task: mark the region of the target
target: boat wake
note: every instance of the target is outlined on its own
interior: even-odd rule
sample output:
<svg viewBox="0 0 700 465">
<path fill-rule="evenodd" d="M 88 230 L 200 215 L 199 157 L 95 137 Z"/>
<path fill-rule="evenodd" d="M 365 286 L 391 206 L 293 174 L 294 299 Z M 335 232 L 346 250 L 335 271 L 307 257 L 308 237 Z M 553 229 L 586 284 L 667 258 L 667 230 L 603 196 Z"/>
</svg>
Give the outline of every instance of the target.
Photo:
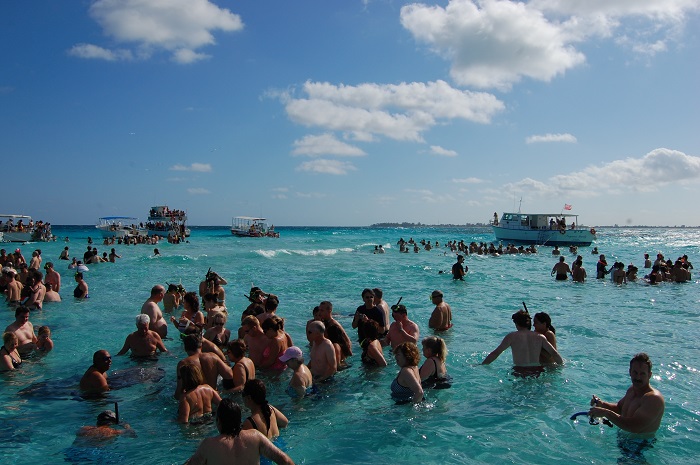
<svg viewBox="0 0 700 465">
<path fill-rule="evenodd" d="M 253 251 L 257 254 L 266 258 L 273 258 L 279 255 L 302 256 L 330 256 L 345 252 L 353 252 L 356 250 L 352 248 L 333 248 L 329 249 L 301 250 L 296 249 L 288 250 L 289 249 L 267 250 L 260 249 Z"/>
</svg>

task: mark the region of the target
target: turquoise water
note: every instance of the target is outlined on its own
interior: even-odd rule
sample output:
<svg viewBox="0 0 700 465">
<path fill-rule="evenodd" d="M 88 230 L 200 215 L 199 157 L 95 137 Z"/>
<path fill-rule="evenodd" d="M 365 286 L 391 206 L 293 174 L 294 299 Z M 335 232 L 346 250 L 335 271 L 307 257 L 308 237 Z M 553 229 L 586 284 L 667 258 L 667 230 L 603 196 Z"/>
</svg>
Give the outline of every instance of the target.
<svg viewBox="0 0 700 465">
<path fill-rule="evenodd" d="M 456 260 L 442 248 L 400 255 L 395 244 L 399 237 L 430 240 L 493 241 L 487 229 L 280 228 L 281 239 L 236 239 L 224 228 L 194 229 L 190 244 L 158 244 L 162 257 L 152 258 L 153 245 L 116 246 L 123 258 L 115 264 L 94 264 L 86 275 L 91 298 L 80 303 L 70 297 L 74 282 L 65 262 L 56 260 L 66 242 L 22 245 L 25 258 L 38 246 L 46 262 L 52 260 L 63 277 L 62 303 L 46 303 L 43 311 L 31 314 L 33 325 L 49 324 L 57 349 L 24 365 L 18 373 L 0 374 L 0 450 L 6 463 L 181 463 L 192 454 L 201 439 L 216 433 L 214 424 L 185 427 L 175 423 L 177 405 L 172 396 L 175 383 L 175 365 L 185 355 L 179 340 L 165 340 L 170 352 L 145 369 L 164 368 L 165 376 L 160 382 L 139 384 L 112 392 L 106 400 L 78 401 L 71 392 L 90 363 L 93 351 L 105 348 L 115 355 L 134 326 L 134 318 L 154 283 L 179 282 L 194 291 L 209 267 L 228 279 L 227 304 L 233 317 L 227 326 L 235 331 L 235 319 L 248 303 L 242 295 L 254 284 L 280 296 L 280 314 L 296 344 L 306 349 L 304 327 L 313 307 L 323 300 L 332 300 L 336 316 L 353 338 L 350 315 L 361 302 L 360 293 L 364 287 L 382 287 L 390 305 L 402 297 L 411 318 L 419 324 L 422 337 L 431 334 L 426 326 L 432 307 L 428 296 L 433 289 L 442 289 L 453 310 L 454 328 L 445 335 L 449 351 L 447 366 L 455 381 L 453 389 L 427 392 L 427 401 L 417 407 L 393 405 L 388 388 L 398 369 L 387 351 L 388 368 L 368 370 L 361 366 L 357 347 L 349 369 L 336 375 L 335 382 L 323 387 L 322 397 L 293 401 L 283 392 L 290 374 L 266 378 L 271 403 L 282 410 L 291 421 L 280 437 L 286 451 L 298 463 L 316 464 L 511 463 L 696 463 L 700 451 L 698 387 L 700 380 L 696 336 L 700 295 L 697 269 L 692 283 L 651 286 L 639 282 L 616 287 L 607 280 L 590 280 L 583 284 L 554 282 L 549 273 L 554 263 L 550 248 L 542 247 L 538 255 L 470 256 L 465 259 L 470 271 L 465 282 L 453 282 L 446 272 Z M 638 458 L 626 458 L 618 445 L 618 429 L 569 421 L 570 414 L 586 409 L 592 393 L 615 402 L 629 386 L 628 363 L 634 352 L 647 351 L 654 362 L 654 384 L 666 397 L 666 412 L 655 445 Z M 532 313 L 545 310 L 552 316 L 565 366 L 531 380 L 512 377 L 509 352 L 487 367 L 478 365 L 513 327 L 509 316 L 518 309 L 524 300 Z M 661 251 L 669 259 L 685 254 L 700 265 L 700 229 L 625 229 L 600 230 L 595 245 L 612 262 L 636 263 L 642 276 L 643 254 Z M 119 401 L 120 415 L 137 431 L 138 438 L 120 438 L 99 448 L 73 446 L 76 429 L 94 422 L 97 413 Z M 94 228 L 55 228 L 56 235 L 70 237 L 71 255 L 81 255 Z M 20 396 L 17 391 L 48 379 L 53 387 L 33 396 Z M 586 269 L 594 276 L 596 260 L 588 248 L 580 248 Z M 112 371 L 137 366 L 129 357 L 115 357 Z M 14 320 L 12 310 L 2 312 L 2 326 Z M 384 244 L 386 254 L 373 255 L 375 244 Z M 97 244 L 100 253 L 110 249 Z"/>
</svg>

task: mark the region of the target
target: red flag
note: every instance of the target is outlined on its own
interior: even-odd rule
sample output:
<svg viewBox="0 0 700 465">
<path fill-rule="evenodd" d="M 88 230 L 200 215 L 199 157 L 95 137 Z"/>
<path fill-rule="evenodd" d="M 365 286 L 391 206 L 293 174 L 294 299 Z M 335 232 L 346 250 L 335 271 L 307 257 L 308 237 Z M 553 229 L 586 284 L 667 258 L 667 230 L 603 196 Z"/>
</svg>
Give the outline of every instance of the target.
<svg viewBox="0 0 700 465">
<path fill-rule="evenodd" d="M 569 204 L 565 204 L 564 206 L 564 210 L 571 210 L 572 208 L 573 207 Z"/>
</svg>

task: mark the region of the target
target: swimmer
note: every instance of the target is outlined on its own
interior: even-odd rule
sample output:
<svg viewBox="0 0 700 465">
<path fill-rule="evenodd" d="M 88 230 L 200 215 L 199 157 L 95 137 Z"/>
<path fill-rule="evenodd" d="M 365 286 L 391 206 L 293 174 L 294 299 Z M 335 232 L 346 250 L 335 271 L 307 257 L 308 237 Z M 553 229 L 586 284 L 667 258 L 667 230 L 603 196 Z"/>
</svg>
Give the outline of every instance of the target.
<svg viewBox="0 0 700 465">
<path fill-rule="evenodd" d="M 554 276 L 556 272 L 556 281 L 563 281 L 568 280 L 568 275 L 572 273 L 570 267 L 565 261 L 565 257 L 561 256 L 560 255 L 559 262 L 554 265 L 550 274 Z"/>
<path fill-rule="evenodd" d="M 104 350 L 98 350 L 93 355 L 93 363 L 84 374 L 80 382 L 80 390 L 87 394 L 98 394 L 110 390 L 110 389 L 107 379 L 107 372 L 111 366 L 112 362 L 112 358 L 108 351 Z"/>
<path fill-rule="evenodd" d="M 592 418 L 604 417 L 620 428 L 629 432 L 651 436 L 658 430 L 665 408 L 665 402 L 661 393 L 649 385 L 652 374 L 652 365 L 651 361 L 646 353 L 640 353 L 631 358 L 629 372 L 632 383 L 623 398 L 616 403 L 605 402 L 596 396 L 592 396 L 590 414 Z"/>
<path fill-rule="evenodd" d="M 400 403 L 405 403 L 410 402 L 417 403 L 423 401 L 424 395 L 418 368 L 418 364 L 420 357 L 416 343 L 405 342 L 397 346 L 394 350 L 397 365 L 400 367 L 400 371 L 392 382 L 391 387 L 391 395 L 393 399 Z"/>
<path fill-rule="evenodd" d="M 290 396 L 295 397 L 302 398 L 313 392 L 313 377 L 311 372 L 304 362 L 303 354 L 300 348 L 293 346 L 287 349 L 278 359 L 285 363 L 293 372 L 293 374 L 286 391 Z"/>
<path fill-rule="evenodd" d="M 318 307 L 317 319 L 324 323 L 326 330 L 326 335 L 334 345 L 339 368 L 347 367 L 346 358 L 353 355 L 351 342 L 346 332 L 340 323 L 332 317 L 333 307 L 331 301 L 322 301 Z"/>
<path fill-rule="evenodd" d="M 333 344 L 325 335 L 325 325 L 320 321 L 313 321 L 307 327 L 307 338 L 311 345 L 309 368 L 315 379 L 322 382 L 332 377 L 337 372 L 337 365 L 336 352 Z M 279 357 L 281 361 L 286 362 L 283 357 Z"/>
<path fill-rule="evenodd" d="M 544 335 L 547 340 L 552 346 L 555 349 L 557 349 L 557 342 L 554 328 L 551 323 L 551 318 L 546 312 L 539 312 L 534 315 L 533 323 L 535 332 Z M 541 364 L 553 363 L 553 357 L 545 350 L 541 350 L 539 360 Z"/>
<path fill-rule="evenodd" d="M 15 322 L 14 322 L 6 327 L 5 332 L 14 333 L 17 337 L 18 341 L 18 345 L 17 349 L 20 354 L 26 355 L 32 352 L 36 347 L 37 338 L 32 324 L 29 320 L 30 313 L 30 309 L 24 306 L 18 306 L 15 311 Z"/>
<path fill-rule="evenodd" d="M 512 314 L 512 318 L 517 330 L 506 335 L 498 347 L 487 356 L 481 364 L 488 365 L 498 358 L 498 356 L 510 346 L 512 352 L 513 362 L 516 368 L 521 367 L 525 367 L 540 366 L 540 354 L 543 349 L 553 357 L 554 362 L 558 364 L 563 364 L 563 360 L 558 352 L 547 340 L 544 335 L 531 331 L 531 319 L 528 313 L 524 309 Z"/>
<path fill-rule="evenodd" d="M 437 388 L 446 387 L 449 382 L 446 366 L 447 347 L 443 339 L 436 336 L 430 336 L 422 340 L 422 351 L 426 360 L 420 368 L 419 373 L 421 380 L 421 384 L 424 388 L 429 387 L 433 387 Z"/>
<path fill-rule="evenodd" d="M 65 246 L 59 257 L 60 260 L 69 260 L 69 247 L 67 246 Z"/>
<path fill-rule="evenodd" d="M 96 426 L 84 426 L 75 434 L 79 437 L 84 437 L 96 439 L 107 439 L 126 434 L 136 438 L 136 434 L 129 424 L 123 424 L 123 429 L 119 429 L 113 428 L 113 425 L 119 425 L 116 413 L 110 410 L 107 410 L 100 413 L 97 417 Z"/>
<path fill-rule="evenodd" d="M 452 320 L 451 307 L 443 299 L 443 293 L 439 290 L 434 290 L 431 294 L 431 300 L 436 306 L 431 315 L 429 322 L 429 327 L 437 331 L 445 331 L 452 327 Z"/>
<path fill-rule="evenodd" d="M 44 266 L 45 272 L 46 274 L 44 280 L 45 285 L 52 284 L 52 289 L 56 292 L 60 292 L 61 278 L 60 274 L 54 270 L 54 266 L 52 262 L 47 262 Z"/>
<path fill-rule="evenodd" d="M 398 304 L 392 306 L 392 315 L 395 321 L 391 325 L 388 333 L 386 337 L 382 342 L 382 346 L 391 345 L 392 351 L 400 344 L 404 342 L 410 342 L 417 344 L 419 337 L 419 329 L 417 324 L 410 320 L 407 315 L 407 310 L 405 305 Z"/>
<path fill-rule="evenodd" d="M 230 399 L 224 399 L 219 405 L 216 416 L 217 428 L 220 434 L 215 437 L 207 438 L 202 441 L 194 454 L 185 464 L 192 465 L 223 465 L 233 463 L 244 465 L 259 464 L 261 455 L 268 458 L 277 464 L 284 465 L 294 465 L 292 459 L 273 444 L 266 436 L 255 430 L 241 430 L 241 411 L 240 406 Z"/>
<path fill-rule="evenodd" d="M 457 255 L 457 262 L 452 266 L 452 270 L 453 280 L 460 280 L 464 281 L 464 277 L 469 268 L 463 265 L 464 261 L 464 255 Z"/>
<path fill-rule="evenodd" d="M 144 303 L 141 309 L 141 313 L 149 316 L 149 328 L 158 333 L 161 338 L 167 337 L 167 321 L 162 317 L 162 312 L 158 305 L 159 302 L 162 301 L 165 294 L 165 288 L 161 285 L 155 285 L 151 290 L 150 296 Z"/>
<path fill-rule="evenodd" d="M 228 342 L 227 355 L 230 361 L 235 362 L 232 368 L 233 378 L 233 387 L 224 391 L 233 393 L 242 391 L 246 382 L 250 379 L 255 379 L 256 375 L 255 366 L 252 360 L 245 356 L 247 348 L 245 341 L 240 339 Z"/>
<path fill-rule="evenodd" d="M 155 355 L 156 351 L 168 352 L 161 338 L 158 333 L 149 329 L 150 318 L 145 314 L 140 314 L 136 316 L 136 324 L 137 330 L 127 336 L 122 348 L 116 355 L 125 355 L 130 349 L 133 357 L 147 357 Z"/>
<path fill-rule="evenodd" d="M 36 347 L 38 351 L 46 353 L 54 349 L 54 344 L 51 338 L 51 329 L 47 326 L 40 326 L 38 329 L 38 337 Z"/>
<path fill-rule="evenodd" d="M 187 335 L 183 338 L 184 348 L 188 356 L 177 364 L 177 385 L 175 390 L 174 397 L 179 400 L 183 392 L 182 381 L 179 374 L 182 366 L 186 364 L 191 364 L 199 366 L 204 377 L 205 382 L 214 389 L 216 389 L 218 376 L 222 376 L 222 385 L 224 389 L 229 389 L 233 387 L 233 377 L 231 369 L 223 360 L 213 353 L 209 352 L 202 352 L 202 339 L 201 335 L 196 333 Z"/>
<path fill-rule="evenodd" d="M 5 332 L 3 335 L 3 345 L 0 349 L 0 371 L 13 371 L 19 368 L 22 364 L 22 360 L 18 351 L 17 352 L 18 338 L 13 332 Z"/>
<path fill-rule="evenodd" d="M 74 278 L 77 284 L 77 285 L 73 292 L 74 297 L 78 299 L 84 299 L 89 298 L 89 291 L 88 284 L 84 281 L 82 272 L 76 272 Z"/>
<path fill-rule="evenodd" d="M 181 378 L 183 391 L 179 401 L 178 414 L 178 423 L 188 423 L 203 416 L 212 412 L 212 404 L 216 406 L 221 402 L 221 398 L 216 390 L 209 385 L 205 384 L 201 370 L 199 366 L 191 364 L 184 364 L 179 369 L 179 377 Z"/>
<path fill-rule="evenodd" d="M 279 436 L 279 428 L 285 428 L 288 424 L 288 419 L 283 413 L 273 406 L 269 404 L 266 395 L 267 391 L 264 382 L 258 379 L 246 381 L 242 394 L 245 406 L 250 410 L 251 414 L 241 425 L 243 430 L 256 430 L 263 434 L 269 439 Z"/>
</svg>

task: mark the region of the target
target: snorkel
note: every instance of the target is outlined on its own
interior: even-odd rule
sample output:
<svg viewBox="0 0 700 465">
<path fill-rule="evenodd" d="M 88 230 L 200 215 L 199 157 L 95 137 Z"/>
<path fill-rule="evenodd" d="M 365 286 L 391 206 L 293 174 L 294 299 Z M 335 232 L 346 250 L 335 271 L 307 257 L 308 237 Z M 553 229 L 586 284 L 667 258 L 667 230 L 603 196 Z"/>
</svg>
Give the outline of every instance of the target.
<svg viewBox="0 0 700 465">
<path fill-rule="evenodd" d="M 119 413 L 118 402 L 115 402 L 114 405 L 116 420 L 116 424 L 119 424 Z"/>
</svg>

